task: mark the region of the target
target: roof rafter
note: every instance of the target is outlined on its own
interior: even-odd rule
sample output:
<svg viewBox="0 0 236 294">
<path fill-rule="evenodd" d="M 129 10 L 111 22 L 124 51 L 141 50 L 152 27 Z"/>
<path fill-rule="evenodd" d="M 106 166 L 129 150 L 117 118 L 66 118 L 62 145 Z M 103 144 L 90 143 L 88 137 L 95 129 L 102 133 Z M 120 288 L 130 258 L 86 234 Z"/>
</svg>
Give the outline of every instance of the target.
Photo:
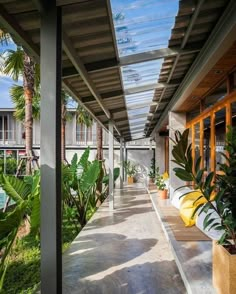
<svg viewBox="0 0 236 294">
<path fill-rule="evenodd" d="M 201 47 L 197 45 L 194 45 L 193 48 L 186 49 L 182 49 L 179 47 L 173 47 L 161 49 L 159 49 L 147 52 L 134 54 L 132 55 L 125 56 L 120 58 L 120 62 L 119 65 L 121 66 L 125 66 L 138 63 L 155 60 L 178 55 L 183 55 L 195 53 L 200 51 Z"/>
<path fill-rule="evenodd" d="M 118 66 L 118 62 L 116 58 L 112 58 L 110 59 L 106 59 L 102 61 L 92 62 L 94 63 L 88 63 L 84 64 L 85 69 L 89 72 L 97 72 L 103 70 L 115 68 Z M 75 67 L 67 67 L 62 70 L 62 76 L 64 79 L 67 78 L 79 75 L 79 74 Z"/>
<path fill-rule="evenodd" d="M 101 97 L 96 88 L 93 82 L 89 76 L 84 65 L 73 46 L 73 45 L 69 38 L 66 34 L 67 33 L 63 32 L 63 48 L 67 55 L 70 60 L 78 72 L 92 94 L 100 106 L 103 110 L 109 120 L 111 117 L 111 115 L 109 111 L 103 104 L 101 100 Z"/>
<path fill-rule="evenodd" d="M 115 109 L 110 111 L 111 114 L 113 114 L 121 112 L 126 111 L 126 107 L 119 107 L 121 108 L 117 108 Z M 99 111 L 101 112 L 97 112 L 96 111 L 95 116 L 101 116 L 105 115 L 103 111 Z"/>
<path fill-rule="evenodd" d="M 175 111 L 176 106 L 183 101 L 196 85 L 198 83 L 202 80 L 202 76 L 209 68 L 215 64 L 215 60 L 218 60 L 234 42 L 234 38 L 236 31 L 236 26 L 235 22 L 236 14 L 236 2 L 233 0 L 231 0 L 222 14 L 219 20 L 215 26 L 203 47 L 201 51 L 186 74 L 184 79 L 166 107 L 163 111 L 161 116 L 155 127 L 151 132 L 152 137 L 157 129 L 158 130 L 165 119 L 169 110 L 174 106 Z"/>
<path fill-rule="evenodd" d="M 171 88 L 175 87 L 179 85 L 180 81 L 176 81 L 178 82 L 164 83 L 157 83 L 141 86 L 136 87 L 128 89 L 126 89 L 124 93 L 125 95 L 129 95 L 133 94 L 147 91 L 155 89 Z"/>
<path fill-rule="evenodd" d="M 123 95 L 123 91 L 121 90 L 115 90 L 115 91 L 100 93 L 100 95 L 102 99 L 106 99 L 115 98 Z M 96 101 L 94 97 L 92 96 L 86 96 L 88 97 L 83 97 L 81 98 L 82 102 L 86 104 L 92 102 Z"/>
</svg>

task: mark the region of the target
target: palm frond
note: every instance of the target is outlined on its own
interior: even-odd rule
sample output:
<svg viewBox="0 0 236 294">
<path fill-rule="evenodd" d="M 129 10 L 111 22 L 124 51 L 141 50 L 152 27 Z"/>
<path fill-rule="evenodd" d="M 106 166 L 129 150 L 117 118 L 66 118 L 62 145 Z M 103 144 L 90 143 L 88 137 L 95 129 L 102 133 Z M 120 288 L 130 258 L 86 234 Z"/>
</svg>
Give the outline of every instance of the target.
<svg viewBox="0 0 236 294">
<path fill-rule="evenodd" d="M 84 125 L 88 127 L 92 126 L 93 122 L 93 120 L 89 113 L 80 105 L 78 104 L 76 111 L 77 119 L 77 123 L 82 124 L 80 125 Z"/>
<path fill-rule="evenodd" d="M 23 86 L 14 84 L 10 90 L 10 96 L 15 108 L 14 116 L 15 116 L 17 120 L 22 121 L 24 121 L 25 117 L 25 101 L 24 90 Z M 33 99 L 32 108 L 33 117 L 34 119 L 38 119 L 40 116 L 40 97 L 39 88 L 37 87 L 35 87 L 34 91 L 34 95 Z"/>
<path fill-rule="evenodd" d="M 18 81 L 19 78 L 22 74 L 24 69 L 23 58 L 24 52 L 22 48 L 18 46 L 16 50 L 10 50 L 5 51 L 4 56 L 3 68 L 1 69 L 3 73 L 11 77 L 14 81 Z"/>
</svg>

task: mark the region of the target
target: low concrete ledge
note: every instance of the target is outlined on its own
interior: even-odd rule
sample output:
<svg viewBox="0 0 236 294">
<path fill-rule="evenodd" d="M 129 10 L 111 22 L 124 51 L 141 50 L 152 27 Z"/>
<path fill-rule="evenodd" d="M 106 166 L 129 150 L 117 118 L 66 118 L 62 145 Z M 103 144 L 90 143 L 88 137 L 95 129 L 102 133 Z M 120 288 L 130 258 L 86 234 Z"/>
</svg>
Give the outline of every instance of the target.
<svg viewBox="0 0 236 294">
<path fill-rule="evenodd" d="M 171 248 L 173 254 L 177 265 L 186 288 L 189 294 L 216 294 L 216 292 L 212 285 L 212 241 L 177 241 L 175 238 L 169 225 L 164 219 L 158 206 L 157 193 L 153 193 L 148 190 L 152 204 L 157 216 L 161 222 L 162 228 Z M 165 202 L 165 205 L 171 205 L 169 200 L 161 200 Z"/>
</svg>

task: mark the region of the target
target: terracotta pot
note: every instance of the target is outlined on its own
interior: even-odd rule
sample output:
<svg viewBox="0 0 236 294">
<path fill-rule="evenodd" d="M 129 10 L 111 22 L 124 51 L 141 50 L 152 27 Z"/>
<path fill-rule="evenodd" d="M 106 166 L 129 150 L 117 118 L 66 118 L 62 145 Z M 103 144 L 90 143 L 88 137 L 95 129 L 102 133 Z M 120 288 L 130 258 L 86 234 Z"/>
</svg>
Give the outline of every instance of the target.
<svg viewBox="0 0 236 294">
<path fill-rule="evenodd" d="M 160 197 L 160 199 L 167 199 L 167 190 L 163 189 L 165 190 L 158 190 L 158 194 Z"/>
<path fill-rule="evenodd" d="M 133 184 L 134 182 L 134 178 L 130 176 L 128 176 L 128 184 Z"/>
<path fill-rule="evenodd" d="M 233 255 L 228 252 L 222 245 L 218 245 L 215 240 L 214 242 L 213 240 L 213 284 L 216 289 L 218 294 L 235 294 L 236 292 L 236 255 Z"/>
</svg>

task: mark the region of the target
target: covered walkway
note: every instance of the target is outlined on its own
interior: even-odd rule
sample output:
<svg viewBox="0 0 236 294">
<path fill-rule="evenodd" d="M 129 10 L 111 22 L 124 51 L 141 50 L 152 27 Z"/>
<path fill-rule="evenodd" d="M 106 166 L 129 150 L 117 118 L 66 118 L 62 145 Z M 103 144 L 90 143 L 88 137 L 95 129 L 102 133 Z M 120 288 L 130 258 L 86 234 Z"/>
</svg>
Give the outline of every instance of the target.
<svg viewBox="0 0 236 294">
<path fill-rule="evenodd" d="M 63 276 L 63 293 L 94 293 L 98 294 L 102 293 L 106 294 L 127 293 L 146 293 L 150 294 L 155 293 L 159 294 L 164 293 L 182 294 L 186 293 L 185 289 L 176 265 L 160 224 L 152 207 L 149 196 L 144 188 L 137 185 L 132 187 L 126 187 L 122 190 L 115 190 L 115 211 L 110 211 L 106 201 L 75 240 L 68 251 L 64 255 L 63 265 L 64 269 Z"/>
</svg>

